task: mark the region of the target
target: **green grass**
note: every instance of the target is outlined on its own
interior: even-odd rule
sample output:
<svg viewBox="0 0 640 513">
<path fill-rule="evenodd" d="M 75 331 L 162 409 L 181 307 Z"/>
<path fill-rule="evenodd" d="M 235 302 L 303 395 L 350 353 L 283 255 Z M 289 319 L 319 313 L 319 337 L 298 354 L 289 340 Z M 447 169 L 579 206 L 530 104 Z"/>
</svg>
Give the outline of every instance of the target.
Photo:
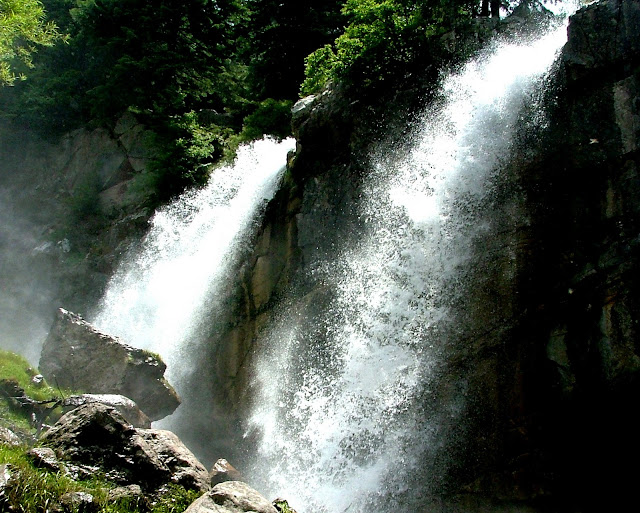
<svg viewBox="0 0 640 513">
<path fill-rule="evenodd" d="M 35 400 L 48 400 L 61 395 L 44 381 L 37 383 L 33 381 L 33 377 L 38 375 L 38 371 L 32 367 L 25 358 L 15 353 L 0 350 L 0 380 L 14 380 L 18 386 L 24 389 L 27 396 Z M 35 433 L 34 427 L 25 412 L 12 406 L 6 398 L 0 395 L 0 426 L 24 433 Z"/>
<path fill-rule="evenodd" d="M 39 374 L 38 370 L 33 368 L 25 358 L 15 353 L 0 350 L 0 379 L 14 379 L 25 391 L 28 396 L 37 400 L 44 400 L 61 395 L 44 381 L 39 384 L 33 382 L 33 377 Z"/>
</svg>

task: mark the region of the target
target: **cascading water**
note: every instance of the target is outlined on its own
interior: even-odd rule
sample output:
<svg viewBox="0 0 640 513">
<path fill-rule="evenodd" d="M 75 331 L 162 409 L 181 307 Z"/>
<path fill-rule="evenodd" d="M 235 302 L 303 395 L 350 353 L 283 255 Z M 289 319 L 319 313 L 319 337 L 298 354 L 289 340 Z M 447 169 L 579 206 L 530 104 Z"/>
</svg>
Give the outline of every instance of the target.
<svg viewBox="0 0 640 513">
<path fill-rule="evenodd" d="M 217 169 L 204 189 L 187 192 L 172 204 L 156 212 L 151 221 L 151 227 L 142 244 L 125 259 L 110 282 L 98 310 L 91 320 L 98 328 L 118 336 L 131 345 L 159 353 L 167 364 L 167 377 L 183 398 L 179 413 L 165 422 L 181 436 L 195 424 L 208 404 L 202 402 L 203 396 L 194 397 L 191 374 L 205 351 L 204 345 L 208 335 L 204 320 L 216 310 L 218 296 L 229 280 L 230 271 L 247 245 L 267 202 L 274 194 L 285 166 L 287 152 L 294 148 L 295 140 L 289 139 L 280 142 L 266 139 L 240 148 L 235 163 L 231 166 Z"/>
<path fill-rule="evenodd" d="M 566 38 L 566 24 L 527 44 L 501 43 L 444 80 L 444 106 L 426 112 L 407 157 L 373 156 L 371 172 L 362 195 L 362 220 L 367 236 L 322 269 L 314 269 L 314 278 L 333 290 L 332 298 L 310 328 L 304 313 L 287 311 L 258 345 L 264 348 L 256 363 L 256 398 L 246 435 L 258 439 L 254 465 L 248 472 L 249 480 L 269 496 L 283 496 L 299 511 L 318 512 L 408 511 L 438 485 L 439 466 L 447 463 L 437 453 L 448 426 L 463 422 L 464 401 L 462 393 L 444 403 L 428 405 L 448 349 L 456 335 L 466 292 L 465 275 L 473 271 L 474 243 L 489 231 L 490 223 L 478 208 L 495 187 L 500 162 L 507 156 L 523 105 L 532 100 L 534 89 L 551 66 Z M 428 473 L 418 492 L 409 489 L 411 480 Z"/>
</svg>

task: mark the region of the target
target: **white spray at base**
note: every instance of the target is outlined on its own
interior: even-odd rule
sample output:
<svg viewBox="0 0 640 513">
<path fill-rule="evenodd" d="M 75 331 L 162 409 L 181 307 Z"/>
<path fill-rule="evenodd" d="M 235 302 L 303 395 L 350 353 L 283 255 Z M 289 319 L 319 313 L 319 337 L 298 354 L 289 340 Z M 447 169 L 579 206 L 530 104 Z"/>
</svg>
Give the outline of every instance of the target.
<svg viewBox="0 0 640 513">
<path fill-rule="evenodd" d="M 490 228 L 477 208 L 492 188 L 502 160 L 507 157 L 522 109 L 552 65 L 566 39 L 566 24 L 527 44 L 497 43 L 491 52 L 468 63 L 461 72 L 444 79 L 444 105 L 425 113 L 421 126 L 409 143 L 413 149 L 404 158 L 381 154 L 372 158 L 372 170 L 362 198 L 362 219 L 368 234 L 355 250 L 346 251 L 338 261 L 327 262 L 323 277 L 314 276 L 337 291 L 315 332 L 305 325 L 304 305 L 300 307 L 302 320 L 297 322 L 296 312 L 283 312 L 281 322 L 258 344 L 265 348 L 257 364 L 255 386 L 258 395 L 246 435 L 259 440 L 253 468 L 248 472 L 249 480 L 269 497 L 282 496 L 299 512 L 349 513 L 410 511 L 409 477 L 425 470 L 428 454 L 439 442 L 445 423 L 460 422 L 465 400 L 459 396 L 426 412 L 425 405 L 455 327 L 451 311 L 465 294 L 464 274 L 472 267 L 472 243 Z"/>
<path fill-rule="evenodd" d="M 140 247 L 126 258 L 110 281 L 97 313 L 91 320 L 98 328 L 122 338 L 129 345 L 159 353 L 167 364 L 167 378 L 183 396 L 190 392 L 181 386 L 199 355 L 198 346 L 207 335 L 200 333 L 203 312 L 229 279 L 229 270 L 242 250 L 246 248 L 268 201 L 273 197 L 285 167 L 287 153 L 295 147 L 295 141 L 289 138 L 281 142 L 265 139 L 239 148 L 234 165 L 215 169 L 206 188 L 186 192 L 173 203 L 157 211 L 151 220 L 151 227 Z"/>
</svg>

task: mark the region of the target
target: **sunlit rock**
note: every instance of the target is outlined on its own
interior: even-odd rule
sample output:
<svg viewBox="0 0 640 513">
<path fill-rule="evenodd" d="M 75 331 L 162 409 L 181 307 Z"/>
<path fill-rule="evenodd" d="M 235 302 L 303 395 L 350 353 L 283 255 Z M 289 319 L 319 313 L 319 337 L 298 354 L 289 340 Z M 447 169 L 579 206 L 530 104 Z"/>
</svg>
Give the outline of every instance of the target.
<svg viewBox="0 0 640 513">
<path fill-rule="evenodd" d="M 245 483 L 238 481 L 231 481 L 217 484 L 212 490 L 201 497 L 190 506 L 184 513 L 241 513 L 245 512 L 260 513 L 277 513 L 275 507 L 264 497 L 258 492 Z"/>
<path fill-rule="evenodd" d="M 98 512 L 100 508 L 93 495 L 83 492 L 74 491 L 63 494 L 59 500 L 65 511 L 72 511 L 80 513 L 91 513 Z"/>
<path fill-rule="evenodd" d="M 0 444 L 3 444 L 17 446 L 21 444 L 21 440 L 14 432 L 7 428 L 0 426 Z"/>
<path fill-rule="evenodd" d="M 222 458 L 217 460 L 209 473 L 211 485 L 214 486 L 220 483 L 228 481 L 242 481 L 243 477 L 239 471 L 225 459 Z"/>
<path fill-rule="evenodd" d="M 64 469 L 52 448 L 44 447 L 36 447 L 27 451 L 26 455 L 36 467 L 46 469 L 55 472 L 60 472 Z"/>
<path fill-rule="evenodd" d="M 176 392 L 164 378 L 166 366 L 158 356 L 143 350 L 130 347 L 117 338 L 101 332 L 77 315 L 60 308 L 43 348 L 39 366 L 42 373 L 49 382 L 59 387 L 99 394 L 120 394 L 132 399 L 151 420 L 158 420 L 172 413 L 180 405 L 180 400 Z"/>
<path fill-rule="evenodd" d="M 122 395 L 114 394 L 82 394 L 65 398 L 61 404 L 65 412 L 84 404 L 99 403 L 115 408 L 127 421 L 135 427 L 147 429 L 151 427 L 151 421 L 147 416 L 137 405 L 134 401 Z"/>
</svg>

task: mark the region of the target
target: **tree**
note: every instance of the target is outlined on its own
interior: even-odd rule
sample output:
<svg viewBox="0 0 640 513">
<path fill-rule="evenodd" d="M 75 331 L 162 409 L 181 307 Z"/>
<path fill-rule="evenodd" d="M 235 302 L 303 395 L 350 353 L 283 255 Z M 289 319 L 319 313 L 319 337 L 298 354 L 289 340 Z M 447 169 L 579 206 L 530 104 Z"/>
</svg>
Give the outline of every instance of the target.
<svg viewBox="0 0 640 513">
<path fill-rule="evenodd" d="M 299 85 L 304 77 L 304 58 L 313 51 L 331 42 L 343 31 L 343 16 L 340 11 L 344 0 L 248 0 L 249 14 L 246 37 L 248 43 L 246 50 L 251 90 L 256 99 L 262 100 L 266 98 L 283 99 L 296 99 L 299 92 Z"/>
<path fill-rule="evenodd" d="M 319 90 L 329 81 L 334 79 L 366 87 L 372 84 L 404 74 L 410 67 L 422 65 L 421 58 L 438 48 L 438 37 L 471 20 L 477 2 L 465 0 L 346 0 L 342 10 L 343 14 L 349 22 L 344 31 L 333 43 L 320 48 L 306 58 L 306 77 L 301 89 L 303 94 L 310 94 Z"/>
<path fill-rule="evenodd" d="M 482 0 L 482 4 L 481 9 L 480 16 L 486 17 L 489 16 L 489 11 L 492 17 L 499 17 L 500 12 L 501 0 Z"/>
<path fill-rule="evenodd" d="M 17 66 L 31 68 L 33 65 L 32 56 L 37 50 L 37 46 L 51 46 L 62 37 L 55 24 L 46 21 L 44 5 L 38 0 L 0 0 L 0 86 L 12 85 L 17 78 L 24 79 L 25 77 L 23 73 L 16 75 L 13 69 Z"/>
</svg>

